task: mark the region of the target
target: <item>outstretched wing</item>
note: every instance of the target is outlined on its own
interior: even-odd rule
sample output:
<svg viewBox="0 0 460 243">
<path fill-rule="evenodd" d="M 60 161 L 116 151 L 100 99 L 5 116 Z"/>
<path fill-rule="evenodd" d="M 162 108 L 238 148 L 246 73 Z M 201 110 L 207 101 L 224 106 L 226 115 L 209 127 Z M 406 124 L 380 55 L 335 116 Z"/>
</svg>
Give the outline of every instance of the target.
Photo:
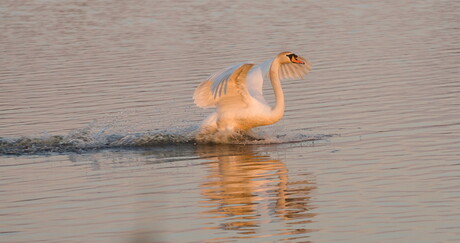
<svg viewBox="0 0 460 243">
<path fill-rule="evenodd" d="M 252 97 L 258 100 L 263 103 L 267 103 L 263 96 L 263 85 L 264 79 L 270 79 L 269 74 L 272 62 L 274 61 L 274 57 L 258 65 L 255 65 L 249 72 L 247 76 L 247 88 Z M 279 71 L 279 77 L 281 81 L 287 80 L 300 79 L 308 73 L 312 69 L 310 68 L 311 64 L 305 58 L 298 56 L 298 59 L 304 61 L 304 64 L 294 63 L 281 64 Z"/>
<path fill-rule="evenodd" d="M 279 73 L 279 77 L 281 81 L 290 80 L 300 79 L 304 77 L 311 69 L 311 65 L 309 61 L 301 56 L 296 57 L 304 62 L 304 64 L 295 63 L 291 63 L 281 64 L 280 66 Z M 259 68 L 260 68 L 264 78 L 269 78 L 269 70 L 270 72 L 271 65 L 274 59 L 270 59 L 261 64 L 254 67 L 254 69 Z"/>
<path fill-rule="evenodd" d="M 197 106 L 204 108 L 214 107 L 220 103 L 229 101 L 231 99 L 236 102 L 242 102 L 247 104 L 249 98 L 249 94 L 246 85 L 246 77 L 253 64 L 241 63 L 236 65 L 223 69 L 213 74 L 205 81 L 198 86 L 194 93 L 194 101 Z"/>
<path fill-rule="evenodd" d="M 311 69 L 311 65 L 309 61 L 301 56 L 296 57 L 304 62 L 304 64 L 294 63 L 281 64 L 280 66 L 279 73 L 280 80 L 294 80 L 303 78 Z"/>
</svg>

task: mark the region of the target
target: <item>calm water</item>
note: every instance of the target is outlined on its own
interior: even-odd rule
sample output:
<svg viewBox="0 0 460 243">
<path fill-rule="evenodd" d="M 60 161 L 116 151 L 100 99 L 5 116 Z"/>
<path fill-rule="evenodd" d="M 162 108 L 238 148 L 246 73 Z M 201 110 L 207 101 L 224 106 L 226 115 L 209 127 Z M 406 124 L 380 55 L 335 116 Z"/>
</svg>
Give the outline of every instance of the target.
<svg viewBox="0 0 460 243">
<path fill-rule="evenodd" d="M 254 1 L 176 1 L 42 0 L 29 1 L 3 0 L 0 6 L 0 242 L 389 242 L 460 242 L 460 1 Z M 195 87 L 211 73 L 226 66 L 246 60 L 261 62 L 286 49 L 306 57 L 313 63 L 313 71 L 304 80 L 284 82 L 286 113 L 281 123 L 256 130 L 274 144 L 230 145 L 206 145 L 193 143 L 193 132 L 210 111 L 196 108 L 191 98 Z M 267 84 L 266 95 L 273 102 L 273 96 Z"/>
</svg>

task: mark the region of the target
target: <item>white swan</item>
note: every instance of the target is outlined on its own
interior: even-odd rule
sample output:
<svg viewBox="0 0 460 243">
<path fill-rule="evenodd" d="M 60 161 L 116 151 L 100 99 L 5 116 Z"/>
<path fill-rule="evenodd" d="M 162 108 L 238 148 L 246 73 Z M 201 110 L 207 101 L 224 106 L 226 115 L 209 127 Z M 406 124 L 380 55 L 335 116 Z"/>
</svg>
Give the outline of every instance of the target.
<svg viewBox="0 0 460 243">
<path fill-rule="evenodd" d="M 208 133 L 223 131 L 241 132 L 250 133 L 251 128 L 268 125 L 275 123 L 281 119 L 284 113 L 285 106 L 284 101 L 284 95 L 282 90 L 280 81 L 290 79 L 299 79 L 306 75 L 310 69 L 310 64 L 306 59 L 291 52 L 282 52 L 275 57 L 259 65 L 247 63 L 241 63 L 221 70 L 213 74 L 205 81 L 200 84 L 196 89 L 193 96 L 195 104 L 199 107 L 205 108 L 216 107 L 216 112 L 212 113 L 203 123 L 201 127 L 201 132 Z M 262 89 L 264 78 L 269 76 L 276 98 L 276 103 L 274 107 L 270 106 L 263 96 Z"/>
</svg>

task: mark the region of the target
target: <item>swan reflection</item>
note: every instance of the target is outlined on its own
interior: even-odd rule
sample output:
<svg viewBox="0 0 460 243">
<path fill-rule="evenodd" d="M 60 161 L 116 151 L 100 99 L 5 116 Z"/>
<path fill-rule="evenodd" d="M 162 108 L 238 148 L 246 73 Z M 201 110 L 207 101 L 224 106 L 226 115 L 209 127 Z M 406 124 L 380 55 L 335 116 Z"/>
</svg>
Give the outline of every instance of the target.
<svg viewBox="0 0 460 243">
<path fill-rule="evenodd" d="M 220 145 L 198 145 L 196 152 L 199 156 L 208 160 L 209 172 L 205 181 L 201 186 L 201 193 L 204 198 L 202 205 L 206 208 L 205 213 L 206 217 L 217 219 L 220 224 L 209 228 L 232 230 L 236 230 L 243 234 L 252 234 L 259 233 L 258 229 L 262 224 L 273 223 L 285 223 L 291 227 L 282 227 L 284 232 L 270 232 L 274 235 L 281 234 L 285 235 L 309 232 L 311 230 L 305 228 L 305 223 L 309 222 L 315 215 L 311 212 L 310 197 L 311 191 L 316 188 L 307 175 L 295 179 L 290 178 L 286 165 L 281 161 L 254 151 L 254 147 L 250 146 Z"/>
</svg>

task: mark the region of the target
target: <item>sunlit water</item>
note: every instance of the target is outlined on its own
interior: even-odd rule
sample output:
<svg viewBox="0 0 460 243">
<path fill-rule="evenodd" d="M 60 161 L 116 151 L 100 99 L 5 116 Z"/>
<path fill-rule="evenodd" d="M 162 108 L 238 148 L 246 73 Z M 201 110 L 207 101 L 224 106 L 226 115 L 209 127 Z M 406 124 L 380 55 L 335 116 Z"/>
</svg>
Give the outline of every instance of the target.
<svg viewBox="0 0 460 243">
<path fill-rule="evenodd" d="M 189 1 L 50 1 L 15 1 L 0 1 L 0 242 L 240 242 L 460 242 L 460 32 L 459 1 Z M 196 108 L 191 97 L 195 87 L 211 73 L 229 65 L 245 61 L 261 62 L 287 49 L 308 58 L 314 69 L 304 80 L 283 82 L 287 110 L 282 121 L 275 125 L 257 129 L 264 141 L 240 141 L 236 144 L 216 145 L 196 143 L 194 137 L 197 127 L 210 111 Z M 264 93 L 273 104 L 274 99 L 268 84 Z"/>
</svg>

